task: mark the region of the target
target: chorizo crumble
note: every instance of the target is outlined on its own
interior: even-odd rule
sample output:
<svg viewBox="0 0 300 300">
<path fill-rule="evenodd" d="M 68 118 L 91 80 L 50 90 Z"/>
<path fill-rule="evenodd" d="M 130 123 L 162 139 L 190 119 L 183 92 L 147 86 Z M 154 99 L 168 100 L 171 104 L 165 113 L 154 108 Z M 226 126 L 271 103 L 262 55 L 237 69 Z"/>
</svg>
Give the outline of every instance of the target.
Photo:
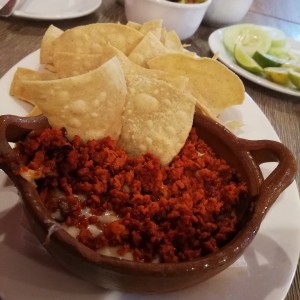
<svg viewBox="0 0 300 300">
<path fill-rule="evenodd" d="M 38 135 L 32 133 L 23 141 L 16 144 L 20 154 L 21 167 L 19 172 L 24 178 L 29 174 L 35 181 L 41 200 L 57 221 L 67 228 L 75 228 L 77 239 L 86 246 L 96 251 L 113 246 L 121 257 L 129 253 L 134 261 L 153 262 L 175 262 L 192 260 L 216 251 L 231 239 L 237 230 L 237 218 L 235 214 L 236 204 L 247 197 L 247 187 L 233 168 L 222 159 L 218 158 L 214 153 L 197 135 L 196 130 L 192 128 L 190 135 L 181 151 L 173 160 L 169 166 L 161 167 L 158 159 L 150 154 L 134 158 L 128 156 L 123 149 L 117 147 L 117 142 L 108 137 L 100 141 L 91 140 L 84 144 L 78 135 L 71 142 L 66 138 L 64 130 L 52 129 L 48 128 Z M 109 222 L 103 222 L 103 216 L 110 211 L 115 217 Z M 90 230 L 91 226 L 97 230 Z"/>
</svg>

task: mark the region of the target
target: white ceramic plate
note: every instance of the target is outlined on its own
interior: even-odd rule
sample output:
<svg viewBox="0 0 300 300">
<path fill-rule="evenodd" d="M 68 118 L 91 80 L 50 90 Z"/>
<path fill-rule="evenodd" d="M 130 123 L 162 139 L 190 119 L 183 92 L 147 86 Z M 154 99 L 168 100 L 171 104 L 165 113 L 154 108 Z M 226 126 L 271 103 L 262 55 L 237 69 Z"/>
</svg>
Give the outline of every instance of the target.
<svg viewBox="0 0 300 300">
<path fill-rule="evenodd" d="M 95 11 L 101 4 L 103 0 L 19 0 L 20 3 L 17 5 L 16 9 L 13 13 L 14 16 L 33 19 L 46 20 L 55 20 L 70 19 L 79 17 L 87 15 Z"/>
<path fill-rule="evenodd" d="M 172 293 L 160 295 L 145 295 L 129 294 L 105 290 L 91 285 L 75 277 L 60 267 L 27 230 L 22 223 L 22 213 L 23 209 L 16 189 L 4 173 L 0 170 L 0 298 L 4 300 L 35 299 L 50 300 L 54 299 L 75 300 L 165 300 L 182 299 L 197 300 L 201 299 L 210 300 L 281 300 L 285 297 L 292 281 L 297 265 L 300 249 L 300 200 L 295 182 L 283 193 L 268 213 L 256 237 L 243 256 L 243 261 L 229 268 L 213 278 L 205 282 L 188 289 Z M 276 133 L 262 112 L 247 94 L 243 105 L 228 109 L 222 116 L 224 120 L 239 119 L 246 125 L 238 136 L 251 139 L 261 139 L 265 138 L 278 140 Z M 0 114 L 12 114 L 25 115 L 31 107 L 7 95 L 13 74 L 18 66 L 39 69 L 39 52 L 36 51 L 25 58 L 10 70 L 0 81 Z M 266 175 L 274 168 L 274 164 L 262 164 L 262 171 Z"/>
<path fill-rule="evenodd" d="M 214 54 L 219 53 L 218 59 L 221 61 L 238 74 L 260 85 L 279 92 L 287 94 L 296 96 L 300 96 L 300 91 L 295 88 L 283 86 L 270 81 L 258 75 L 252 74 L 254 73 L 249 72 L 238 65 L 235 61 L 234 57 L 228 52 L 224 46 L 223 41 L 223 33 L 224 27 L 213 32 L 209 37 L 208 42 L 211 50 Z M 292 49 L 300 53 L 300 41 L 295 40 L 288 38 L 287 41 Z M 266 26 L 262 26 L 262 28 L 271 29 L 271 28 Z"/>
</svg>

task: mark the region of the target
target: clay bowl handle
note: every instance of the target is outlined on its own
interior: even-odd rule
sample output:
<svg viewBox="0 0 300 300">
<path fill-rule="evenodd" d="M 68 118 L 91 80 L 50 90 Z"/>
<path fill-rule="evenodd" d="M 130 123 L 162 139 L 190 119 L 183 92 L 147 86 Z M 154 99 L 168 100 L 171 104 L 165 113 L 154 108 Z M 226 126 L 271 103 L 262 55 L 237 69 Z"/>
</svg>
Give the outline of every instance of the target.
<svg viewBox="0 0 300 300">
<path fill-rule="evenodd" d="M 281 193 L 289 186 L 294 179 L 297 171 L 297 163 L 292 153 L 286 146 L 279 142 L 268 140 L 254 140 L 256 141 L 239 139 L 242 147 L 250 153 L 255 162 L 259 165 L 268 162 L 278 162 L 278 164 L 274 170 L 262 181 L 260 188 L 260 200 L 257 204 L 257 209 L 261 214 L 262 219 Z"/>
<path fill-rule="evenodd" d="M 40 132 L 47 127 L 49 127 L 49 123 L 45 117 L 41 115 L 36 117 L 18 117 L 11 115 L 2 115 L 0 118 L 0 168 L 5 167 L 5 164 L 3 164 L 3 161 L 13 161 L 16 155 L 9 143 L 10 142 L 16 142 L 20 140 L 26 136 L 30 131 Z"/>
</svg>

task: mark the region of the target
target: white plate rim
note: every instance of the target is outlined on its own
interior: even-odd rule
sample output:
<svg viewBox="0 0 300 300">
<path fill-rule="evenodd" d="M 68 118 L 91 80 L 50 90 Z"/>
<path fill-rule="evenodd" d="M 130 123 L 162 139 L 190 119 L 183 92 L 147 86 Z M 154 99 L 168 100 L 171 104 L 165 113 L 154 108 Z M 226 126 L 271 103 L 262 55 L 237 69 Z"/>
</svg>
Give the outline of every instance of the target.
<svg viewBox="0 0 300 300">
<path fill-rule="evenodd" d="M 211 50 L 214 54 L 218 53 L 218 59 L 239 75 L 255 83 L 275 91 L 286 94 L 294 96 L 300 96 L 300 90 L 294 89 L 277 84 L 250 72 L 237 65 L 232 55 L 228 52 L 223 44 L 222 39 L 223 30 L 228 27 L 224 27 L 216 30 L 211 33 L 208 39 L 208 43 Z M 300 50 L 300 41 L 295 40 L 287 37 L 287 41 L 291 46 Z M 271 29 L 271 27 L 267 26 L 259 26 L 266 29 Z"/>
<path fill-rule="evenodd" d="M 46 295 L 44 289 L 40 290 L 38 285 L 26 286 L 26 289 L 22 291 L 23 299 L 31 299 L 32 292 L 43 295 L 43 299 L 52 299 L 61 295 L 65 300 L 89 299 L 93 300 L 100 299 L 115 300 L 119 299 L 126 300 L 134 299 L 151 300 L 158 300 L 185 299 L 196 300 L 201 294 L 205 300 L 218 300 L 220 291 L 223 300 L 235 299 L 254 300 L 280 300 L 285 297 L 293 279 L 297 266 L 300 249 L 300 220 L 298 216 L 300 212 L 300 200 L 296 184 L 294 181 L 291 186 L 281 195 L 266 217 L 255 239 L 246 251 L 244 256 L 247 263 L 247 270 L 230 268 L 211 279 L 189 289 L 173 293 L 160 295 L 141 295 L 127 294 L 113 291 L 109 292 L 97 289 L 64 272 L 59 267 L 54 276 L 58 278 L 56 284 L 59 284 L 60 276 L 64 278 L 66 286 L 76 284 L 80 292 L 78 298 L 73 294 L 59 294 L 53 289 L 47 291 Z M 248 94 L 245 94 L 245 101 L 242 105 L 228 109 L 223 116 L 224 120 L 233 116 L 240 117 L 248 128 L 240 132 L 239 136 L 244 138 L 255 139 L 265 138 L 278 140 L 278 136 L 264 114 L 255 103 Z M 8 95 L 9 85 L 17 67 L 27 67 L 33 69 L 39 69 L 39 49 L 23 59 L 10 69 L 0 80 L 0 99 L 7 102 L 6 106 L 0 106 L 0 114 L 15 114 L 24 115 L 29 111 L 30 106 L 13 98 Z M 1 276 L 2 272 L 10 267 L 10 263 L 5 264 L 6 268 L 0 269 L 0 282 L 9 283 L 0 288 L 0 293 L 13 294 L 17 290 L 16 285 L 22 285 L 19 279 L 16 283 L 5 275 Z M 7 206 L 11 209 L 12 205 L 0 200 L 0 222 L 1 214 L 5 213 Z M 3 182 L 6 176 L 0 170 L 0 197 L 4 187 Z M 56 282 L 48 266 L 46 277 L 50 276 L 51 280 Z M 266 175 L 272 167 L 268 165 L 261 170 Z M 293 239 L 288 238 L 290 231 L 297 233 Z M 266 257 L 261 258 L 260 252 L 267 248 L 267 253 L 262 252 Z M 238 287 L 233 279 L 239 280 Z M 217 283 L 218 292 L 214 289 Z M 283 278 L 277 279 L 281 273 Z M 257 122 L 251 122 L 253 117 Z M 0 247 L 3 242 L 0 237 Z M 16 191 L 14 197 L 18 197 Z M 254 289 L 253 283 L 257 284 Z M 268 288 L 261 292 L 264 287 Z M 259 132 L 256 126 L 261 129 Z M 268 263 L 272 266 L 269 269 Z M 284 220 L 279 220 L 283 216 Z M 19 299 L 13 297 L 9 299 Z"/>
<path fill-rule="evenodd" d="M 81 0 L 75 0 L 72 4 L 76 2 L 80 2 L 85 5 L 84 9 L 77 11 L 67 10 L 68 6 L 63 5 L 60 7 L 64 8 L 60 12 L 51 14 L 44 13 L 42 14 L 38 12 L 37 13 L 31 12 L 27 12 L 26 10 L 22 9 L 22 4 L 23 6 L 22 0 L 21 0 L 19 4 L 17 6 L 12 15 L 16 17 L 32 19 L 41 20 L 60 20 L 71 19 L 80 17 L 85 16 L 93 12 L 99 8 L 102 3 L 102 0 L 87 0 L 89 1 Z M 23 0 L 26 1 L 31 1 L 29 0 Z M 69 8 L 72 7 L 73 6 L 69 6 Z M 64 3 L 63 1 L 60 3 Z M 43 0 L 38 0 L 41 1 Z"/>
</svg>

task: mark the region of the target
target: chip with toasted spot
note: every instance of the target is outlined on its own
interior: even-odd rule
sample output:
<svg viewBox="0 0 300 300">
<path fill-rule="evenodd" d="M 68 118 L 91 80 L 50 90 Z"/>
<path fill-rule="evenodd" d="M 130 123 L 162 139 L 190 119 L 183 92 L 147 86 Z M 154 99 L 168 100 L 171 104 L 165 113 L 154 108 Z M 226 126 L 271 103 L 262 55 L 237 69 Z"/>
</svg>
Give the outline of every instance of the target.
<svg viewBox="0 0 300 300">
<path fill-rule="evenodd" d="M 90 54 L 101 54 L 108 43 L 109 43 L 127 55 L 128 55 L 143 38 L 143 34 L 135 29 L 125 25 L 110 23 L 98 23 L 75 27 L 66 31 L 58 38 L 54 42 L 54 52 L 70 52 Z"/>
<path fill-rule="evenodd" d="M 130 156 L 136 156 L 147 153 L 152 153 L 160 159 L 162 165 L 168 165 L 174 157 L 180 150 L 183 146 L 188 136 L 192 126 L 195 108 L 195 98 L 163 81 L 145 77 L 133 75 L 127 77 L 128 94 L 124 114 L 124 122 L 120 138 L 119 143 Z"/>
<path fill-rule="evenodd" d="M 52 63 L 54 48 L 53 50 L 54 45 L 54 42 L 63 32 L 64 31 L 58 28 L 53 25 L 50 25 L 46 31 L 44 35 L 41 43 L 40 54 L 40 63 L 43 64 L 50 64 Z"/>
<path fill-rule="evenodd" d="M 122 115 L 125 103 L 125 99 L 127 91 L 123 71 L 117 58 L 113 58 L 95 70 L 78 76 L 61 79 L 48 81 L 33 81 L 27 80 L 23 82 L 24 89 L 29 90 L 33 101 L 48 119 L 51 126 L 55 128 L 60 128 L 64 127 L 67 131 L 68 138 L 72 139 L 75 135 L 79 135 L 84 142 L 90 139 L 100 139 L 104 137 L 109 136 L 117 140 L 121 131 L 122 123 Z"/>
<path fill-rule="evenodd" d="M 189 77 L 189 88 L 192 94 L 198 99 L 202 98 L 206 107 L 209 107 L 213 115 L 218 115 L 221 111 L 230 106 L 240 104 L 243 102 L 245 95 L 245 91 L 244 86 L 240 78 L 221 63 L 213 59 L 204 57 L 202 58 L 197 58 L 187 55 L 179 53 L 169 53 L 164 55 L 158 56 L 148 61 L 148 64 L 150 68 L 162 70 L 172 73 Z"/>
</svg>

